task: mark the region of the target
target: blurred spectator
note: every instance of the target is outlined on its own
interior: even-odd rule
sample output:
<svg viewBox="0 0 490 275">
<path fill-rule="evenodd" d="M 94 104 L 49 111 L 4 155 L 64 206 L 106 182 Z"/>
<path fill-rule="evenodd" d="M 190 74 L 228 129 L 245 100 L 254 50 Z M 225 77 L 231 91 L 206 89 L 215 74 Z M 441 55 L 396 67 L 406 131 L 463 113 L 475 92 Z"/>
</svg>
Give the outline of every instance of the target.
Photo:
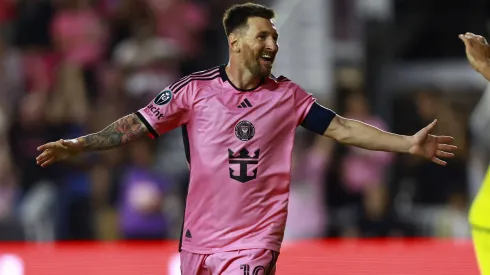
<svg viewBox="0 0 490 275">
<path fill-rule="evenodd" d="M 107 38 L 106 30 L 102 24 L 102 20 L 92 5 L 90 0 L 73 0 L 71 1 L 61 1 L 57 3 L 58 9 L 53 19 L 51 28 L 55 49 L 59 52 L 66 63 L 70 63 L 74 66 L 78 66 L 82 69 L 88 94 L 93 101 L 98 91 L 96 80 L 96 67 L 100 62 L 105 50 Z"/>
<path fill-rule="evenodd" d="M 22 240 L 24 239 L 22 227 L 19 220 L 16 217 L 16 204 L 18 197 L 18 184 L 10 159 L 9 152 L 7 151 L 8 147 L 4 140 L 0 136 L 0 240 Z"/>
<path fill-rule="evenodd" d="M 37 182 L 43 180 L 48 180 L 53 181 L 56 176 L 54 166 L 46 169 L 42 168 L 37 165 L 35 160 L 38 154 L 37 147 L 43 143 L 58 139 L 62 134 L 62 129 L 57 129 L 46 123 L 45 114 L 47 99 L 46 94 L 34 93 L 24 95 L 20 102 L 19 107 L 16 111 L 15 119 L 12 124 L 9 135 L 9 143 L 12 150 L 12 154 L 15 164 L 22 169 L 20 180 L 20 185 L 23 195 Z"/>
<path fill-rule="evenodd" d="M 59 164 L 58 174 L 59 182 L 57 206 L 57 239 L 69 240 L 93 239 L 95 235 L 94 231 L 93 210 L 90 186 L 91 188 L 90 179 L 88 173 L 90 166 L 86 161 L 90 156 L 85 155 Z M 59 138 L 63 138 L 67 139 L 83 135 L 87 130 L 86 124 L 89 117 L 89 107 L 87 99 L 87 93 L 81 67 L 71 62 L 63 62 L 58 65 L 57 75 L 55 87 L 50 95 L 49 107 L 47 113 L 48 123 L 64 130 L 62 134 Z"/>
<path fill-rule="evenodd" d="M 1 141 L 0 150 L 0 210 L 0 220 L 14 216 L 14 211 L 17 195 L 18 197 L 18 185 L 16 178 L 7 148 L 8 148 L 4 141 Z"/>
<path fill-rule="evenodd" d="M 33 49 L 23 52 L 23 62 L 22 66 L 24 69 L 24 74 L 26 79 L 25 84 L 26 88 L 25 92 L 32 93 L 50 93 L 56 81 L 56 67 L 59 61 L 59 58 L 55 52 Z"/>
<path fill-rule="evenodd" d="M 57 50 L 62 54 L 65 61 L 76 64 L 83 68 L 87 68 L 97 62 L 103 54 L 106 36 L 101 20 L 92 5 L 90 0 L 74 0 L 70 1 L 58 1 L 58 9 L 53 19 L 52 26 L 52 36 Z"/>
<path fill-rule="evenodd" d="M 155 20 L 155 14 L 147 3 L 146 1 L 132 0 L 103 0 L 101 3 L 100 8 L 108 20 L 111 34 L 107 53 L 109 58 L 117 44 L 130 37 L 133 26 L 137 21 L 151 20 Z"/>
<path fill-rule="evenodd" d="M 24 72 L 22 65 L 22 57 L 20 51 L 14 47 L 10 46 L 4 36 L 2 36 L 0 31 L 0 105 L 0 112 L 4 114 L 3 120 L 7 123 L 9 123 L 9 119 L 12 115 L 13 108 L 20 98 L 24 90 L 24 82 L 25 80 L 23 72 Z"/>
<path fill-rule="evenodd" d="M 152 147 L 147 140 L 146 142 L 138 142 L 130 146 L 130 161 L 121 180 L 119 202 L 118 202 L 120 214 L 120 226 L 124 239 L 162 239 L 168 237 L 168 222 L 163 211 L 163 203 L 165 192 L 169 186 L 165 179 L 153 172 L 152 165 Z"/>
<path fill-rule="evenodd" d="M 131 36 L 116 46 L 113 59 L 115 64 L 126 73 L 126 85 L 125 89 L 130 97 L 134 99 L 143 99 L 139 101 L 141 106 L 153 98 L 158 91 L 169 85 L 178 78 L 178 58 L 180 54 L 176 44 L 172 40 L 156 36 L 155 23 L 150 19 L 140 19 L 132 24 L 132 29 Z"/>
<path fill-rule="evenodd" d="M 375 237 L 401 237 L 408 236 L 412 234 L 411 228 L 402 223 L 397 216 L 391 205 L 388 188 L 383 185 L 368 186 L 364 191 L 362 204 L 353 234 L 360 237 L 366 237 L 370 238 Z"/>
<path fill-rule="evenodd" d="M 53 230 L 55 185 L 58 179 L 57 165 L 47 168 L 42 168 L 36 165 L 36 158 L 38 154 L 37 147 L 41 144 L 57 139 L 62 136 L 64 130 L 50 125 L 46 123 L 45 113 L 47 101 L 47 96 L 43 93 L 31 93 L 23 96 L 17 109 L 15 118 L 9 131 L 9 142 L 14 164 L 18 167 L 19 185 L 20 197 L 21 195 L 20 215 L 23 222 L 30 232 L 28 235 L 29 239 L 52 239 L 54 234 Z"/>
<path fill-rule="evenodd" d="M 167 0 L 163 1 L 157 0 L 147 0 L 151 9 L 155 12 L 157 23 L 157 31 L 158 35 L 174 40 L 183 54 L 183 69 L 182 74 L 187 74 L 199 70 L 200 56 L 206 53 L 202 52 L 203 38 L 204 31 L 208 25 L 209 21 L 206 10 L 198 5 L 189 0 Z M 180 24 L 175 24 L 175 22 L 180 22 Z"/>
<path fill-rule="evenodd" d="M 327 218 L 324 197 L 324 188 L 322 180 L 324 173 L 324 169 L 331 160 L 331 153 L 333 142 L 324 137 L 298 131 L 298 135 L 293 153 L 293 162 L 288 211 L 289 211 L 285 235 L 284 239 L 302 239 L 322 237 L 327 223 Z"/>
<path fill-rule="evenodd" d="M 342 180 L 348 190 L 355 192 L 362 192 L 371 187 L 385 184 L 385 181 L 387 169 L 393 158 L 393 154 L 386 152 L 382 152 L 370 151 L 353 147 L 349 147 L 341 165 L 342 172 Z M 354 119 L 364 122 L 387 131 L 389 130 L 385 122 L 379 117 L 371 114 L 369 108 L 365 95 L 359 92 L 354 92 L 347 96 L 345 116 Z"/>
<path fill-rule="evenodd" d="M 462 217 L 466 216 L 466 206 L 468 201 L 467 190 L 466 160 L 467 156 L 467 124 L 461 114 L 457 114 L 450 98 L 444 94 L 441 90 L 431 87 L 425 89 L 413 91 L 414 96 L 400 97 L 395 109 L 395 122 L 399 132 L 405 134 L 412 134 L 428 124 L 434 119 L 438 118 L 438 123 L 434 131 L 436 133 L 446 133 L 455 137 L 455 143 L 458 147 L 456 158 L 449 160 L 447 167 L 441 167 L 432 163 L 402 155 L 398 157 L 394 175 L 395 187 L 394 193 L 397 198 L 404 198 L 399 200 L 398 210 L 403 209 L 405 218 L 416 227 L 419 235 L 460 236 L 464 235 L 465 228 Z M 415 109 L 416 113 L 412 116 L 407 116 L 406 113 Z"/>
<path fill-rule="evenodd" d="M 389 233 L 392 225 L 387 209 L 389 202 L 384 192 L 387 187 L 387 172 L 393 158 L 392 153 L 370 151 L 358 148 L 336 145 L 332 165 L 328 167 L 328 171 L 326 179 L 327 189 L 327 202 L 330 207 L 329 211 L 332 221 L 329 232 L 334 235 L 362 236 L 366 229 L 366 234 L 381 235 Z M 371 113 L 365 95 L 356 89 L 349 88 L 343 95 L 343 105 L 342 112 L 344 116 L 370 124 L 383 130 L 388 130 L 385 122 L 379 117 Z"/>
<path fill-rule="evenodd" d="M 417 181 L 415 201 L 424 204 L 440 204 L 449 202 L 450 197 L 455 193 L 466 192 L 466 168 L 463 162 L 465 157 L 466 129 L 465 124 L 456 115 L 447 101 L 440 94 L 440 92 L 427 90 L 418 93 L 416 100 L 417 110 L 421 120 L 420 125 L 426 125 L 431 122 L 434 118 L 439 118 L 439 122 L 435 129 L 435 133 L 446 133 L 455 137 L 459 153 L 456 159 L 450 161 L 451 165 L 451 169 L 445 169 L 429 162 L 424 162 L 420 160 L 413 160 L 418 162 L 415 174 Z M 444 188 L 440 188 L 444 185 Z"/>
</svg>

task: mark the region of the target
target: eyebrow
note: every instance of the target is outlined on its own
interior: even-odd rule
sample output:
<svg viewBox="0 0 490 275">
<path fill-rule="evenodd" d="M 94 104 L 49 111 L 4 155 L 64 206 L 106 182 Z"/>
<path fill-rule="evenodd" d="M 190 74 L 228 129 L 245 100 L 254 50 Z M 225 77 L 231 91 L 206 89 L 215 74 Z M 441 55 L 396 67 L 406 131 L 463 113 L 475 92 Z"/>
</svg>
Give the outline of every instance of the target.
<svg viewBox="0 0 490 275">
<path fill-rule="evenodd" d="M 277 38 L 279 38 L 279 33 L 277 32 L 261 31 L 257 34 L 259 35 L 263 35 L 263 34 L 267 35 L 271 35 Z"/>
</svg>

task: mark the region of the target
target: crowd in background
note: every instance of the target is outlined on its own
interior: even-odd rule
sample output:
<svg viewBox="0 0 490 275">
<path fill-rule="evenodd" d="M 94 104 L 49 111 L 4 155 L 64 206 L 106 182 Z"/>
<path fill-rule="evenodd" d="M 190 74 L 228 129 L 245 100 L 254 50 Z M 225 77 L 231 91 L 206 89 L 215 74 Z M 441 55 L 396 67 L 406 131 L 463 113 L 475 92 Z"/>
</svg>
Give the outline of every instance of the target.
<svg viewBox="0 0 490 275">
<path fill-rule="evenodd" d="M 162 239 L 179 238 L 188 180 L 188 172 L 179 128 L 155 141 L 148 139 L 116 150 L 89 154 L 45 168 L 36 166 L 37 146 L 63 138 L 71 138 L 100 130 L 122 116 L 135 111 L 144 106 L 164 87 L 188 73 L 226 63 L 227 47 L 220 20 L 225 7 L 237 1 L 171 0 L 69 0 L 0 0 L 0 159 L 0 240 L 69 240 Z M 298 128 L 293 164 L 289 219 L 285 239 L 320 237 L 443 236 L 468 236 L 466 213 L 470 197 L 467 191 L 468 116 L 477 100 L 466 97 L 464 101 L 457 93 L 452 97 L 443 96 L 443 92 L 431 87 L 397 97 L 393 107 L 394 122 L 389 123 L 374 112 L 364 90 L 362 69 L 336 68 L 334 98 L 327 105 L 342 115 L 369 123 L 383 129 L 411 135 L 435 118 L 440 119 L 436 132 L 455 136 L 457 144 L 461 149 L 446 169 L 413 157 L 346 147 Z"/>
</svg>

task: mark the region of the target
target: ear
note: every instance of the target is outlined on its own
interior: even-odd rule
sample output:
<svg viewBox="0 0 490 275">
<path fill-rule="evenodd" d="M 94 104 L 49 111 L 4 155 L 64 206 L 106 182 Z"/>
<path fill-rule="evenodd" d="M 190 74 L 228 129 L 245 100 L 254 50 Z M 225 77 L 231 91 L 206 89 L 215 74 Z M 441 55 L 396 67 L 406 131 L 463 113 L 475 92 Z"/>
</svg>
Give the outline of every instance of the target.
<svg viewBox="0 0 490 275">
<path fill-rule="evenodd" d="M 240 40 L 239 36 L 235 33 L 231 33 L 228 38 L 229 46 L 230 49 L 235 52 L 239 52 L 240 50 Z"/>
</svg>

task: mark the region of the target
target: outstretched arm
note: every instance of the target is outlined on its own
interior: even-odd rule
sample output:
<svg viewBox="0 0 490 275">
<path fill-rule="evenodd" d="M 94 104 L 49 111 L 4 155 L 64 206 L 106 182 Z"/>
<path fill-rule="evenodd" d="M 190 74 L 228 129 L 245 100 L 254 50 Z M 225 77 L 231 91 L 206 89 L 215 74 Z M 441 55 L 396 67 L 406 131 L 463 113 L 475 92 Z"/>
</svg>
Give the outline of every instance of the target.
<svg viewBox="0 0 490 275">
<path fill-rule="evenodd" d="M 333 119 L 323 135 L 334 139 L 338 142 L 370 150 L 397 152 L 400 153 L 408 153 L 426 158 L 440 165 L 446 165 L 446 162 L 439 158 L 450 158 L 455 155 L 450 152 L 457 149 L 457 147 L 449 144 L 453 141 L 453 138 L 448 136 L 435 136 L 429 134 L 436 124 L 436 120 L 412 136 L 399 135 L 381 130 L 375 127 L 356 120 L 348 119 L 337 115 Z"/>
<path fill-rule="evenodd" d="M 102 131 L 74 139 L 68 140 L 61 140 L 45 144 L 38 147 L 38 151 L 43 151 L 36 159 L 37 164 L 45 167 L 55 162 L 63 160 L 77 155 L 83 152 L 107 150 L 113 148 L 124 145 L 143 137 L 148 134 L 148 129 L 136 114 L 132 114 L 121 118 L 108 126 L 104 129 Z"/>
<path fill-rule="evenodd" d="M 105 150 L 120 146 L 131 142 L 147 135 L 148 133 L 148 129 L 139 118 L 136 114 L 130 114 L 114 122 L 101 131 L 96 133 L 91 134 L 75 139 L 80 143 L 81 151 L 94 151 Z"/>
<path fill-rule="evenodd" d="M 332 138 L 341 143 L 358 147 L 369 150 L 384 151 L 403 153 L 408 153 L 411 142 L 409 136 L 400 135 L 387 132 L 365 123 L 355 120 L 342 117 L 337 115 L 332 121 L 323 135 Z"/>
</svg>

